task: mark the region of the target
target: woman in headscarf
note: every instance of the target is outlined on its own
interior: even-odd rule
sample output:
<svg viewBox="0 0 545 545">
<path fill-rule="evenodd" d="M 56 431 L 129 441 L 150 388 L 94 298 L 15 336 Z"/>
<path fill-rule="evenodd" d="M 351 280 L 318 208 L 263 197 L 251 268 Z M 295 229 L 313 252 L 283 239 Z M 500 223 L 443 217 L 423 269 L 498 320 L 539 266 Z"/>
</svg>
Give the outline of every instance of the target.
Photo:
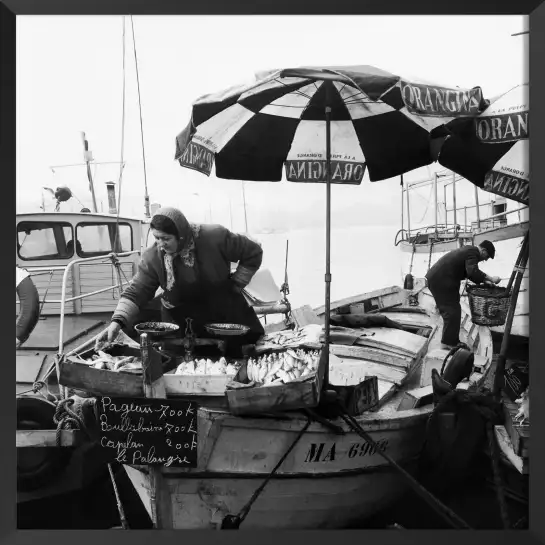
<svg viewBox="0 0 545 545">
<path fill-rule="evenodd" d="M 221 225 L 191 225 L 179 209 L 168 207 L 158 209 L 149 226 L 156 242 L 143 252 L 138 271 L 122 295 L 112 317 L 111 323 L 98 339 L 97 343 L 107 340 L 112 342 L 122 328 L 132 325 L 142 308 L 153 299 L 158 288 L 162 287 L 161 302 L 162 320 L 177 323 L 184 333 L 187 318 L 193 318 L 192 327 L 196 336 L 206 336 L 204 324 L 221 322 L 242 324 L 251 328 L 243 338 L 245 343 L 255 343 L 264 331 L 259 319 L 242 294 L 242 290 L 249 282 L 261 265 L 263 252 L 260 245 L 244 235 L 233 233 Z M 231 275 L 231 263 L 238 263 L 236 271 Z"/>
</svg>

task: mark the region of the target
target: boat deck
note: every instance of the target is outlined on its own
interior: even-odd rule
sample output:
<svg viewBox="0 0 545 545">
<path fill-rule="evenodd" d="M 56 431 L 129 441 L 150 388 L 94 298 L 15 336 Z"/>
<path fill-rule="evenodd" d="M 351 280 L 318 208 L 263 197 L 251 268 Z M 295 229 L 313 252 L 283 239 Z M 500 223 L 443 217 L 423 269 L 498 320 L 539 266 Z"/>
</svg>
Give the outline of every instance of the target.
<svg viewBox="0 0 545 545">
<path fill-rule="evenodd" d="M 60 316 L 46 316 L 41 318 L 29 338 L 21 348 L 16 351 L 16 395 L 31 389 L 34 382 L 41 381 L 52 366 L 59 347 L 59 332 Z M 104 313 L 97 314 L 69 315 L 65 316 L 64 333 L 64 352 L 66 353 L 82 345 L 94 337 L 109 321 L 111 315 Z M 56 388 L 56 377 L 53 373 L 49 384 Z"/>
</svg>

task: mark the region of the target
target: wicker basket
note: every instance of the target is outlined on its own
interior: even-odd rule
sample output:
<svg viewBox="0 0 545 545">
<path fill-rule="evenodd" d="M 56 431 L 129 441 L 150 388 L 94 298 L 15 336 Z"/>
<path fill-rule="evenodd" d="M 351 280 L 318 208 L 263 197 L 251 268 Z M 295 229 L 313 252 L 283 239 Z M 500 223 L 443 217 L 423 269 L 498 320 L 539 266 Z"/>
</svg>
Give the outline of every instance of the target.
<svg viewBox="0 0 545 545">
<path fill-rule="evenodd" d="M 505 324 L 510 302 L 510 293 L 506 288 L 494 287 L 485 287 L 472 285 L 467 287 L 467 291 L 472 318 L 474 324 L 486 326 L 500 326 Z"/>
</svg>

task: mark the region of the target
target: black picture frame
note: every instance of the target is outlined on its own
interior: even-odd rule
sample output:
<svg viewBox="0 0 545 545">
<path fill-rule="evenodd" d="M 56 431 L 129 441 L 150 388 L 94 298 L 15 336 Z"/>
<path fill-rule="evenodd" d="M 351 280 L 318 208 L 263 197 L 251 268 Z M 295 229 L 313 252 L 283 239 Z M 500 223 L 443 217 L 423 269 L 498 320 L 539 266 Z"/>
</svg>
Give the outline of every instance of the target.
<svg viewBox="0 0 545 545">
<path fill-rule="evenodd" d="M 530 242 L 532 291 L 530 330 L 530 358 L 535 364 L 532 368 L 531 387 L 537 393 L 532 398 L 532 425 L 537 430 L 545 429 L 543 399 L 541 393 L 545 388 L 544 368 L 540 340 L 543 331 L 541 305 L 545 302 L 542 278 L 545 274 L 543 260 L 544 214 L 540 207 L 545 201 L 545 172 L 544 103 L 545 89 L 543 64 L 545 41 L 545 6 L 541 0 L 497 0 L 479 3 L 468 0 L 446 3 L 436 3 L 431 0 L 385 0 L 381 2 L 342 0 L 309 3 L 302 0 L 276 0 L 272 2 L 205 0 L 189 3 L 176 0 L 156 0 L 145 2 L 134 0 L 96 0 L 84 3 L 71 0 L 5 0 L 0 4 L 1 68 L 0 144 L 3 190 L 0 238 L 6 242 L 5 248 L 11 247 L 15 190 L 15 15 L 62 14 L 94 15 L 101 14 L 267 14 L 285 14 L 309 15 L 318 14 L 405 14 L 416 15 L 439 14 L 529 14 L 530 29 L 530 83 L 533 119 L 530 160 L 533 180 L 530 217 L 533 236 Z M 543 509 L 545 488 L 545 459 L 544 434 L 536 432 L 532 440 L 532 460 L 530 498 L 530 529 L 518 531 L 477 531 L 413 530 L 407 531 L 361 530 L 288 532 L 243 531 L 239 534 L 196 531 L 179 534 L 163 531 L 152 534 L 146 531 L 128 533 L 108 531 L 16 531 L 15 526 L 15 466 L 16 449 L 8 447 L 15 425 L 12 387 L 15 369 L 6 347 L 13 337 L 7 324 L 8 318 L 5 312 L 1 330 L 4 353 L 3 364 L 1 430 L 6 436 L 2 459 L 2 470 L 0 539 L 6 543 L 37 543 L 45 539 L 56 544 L 125 542 L 135 545 L 148 541 L 212 543 L 277 541 L 298 543 L 302 540 L 328 542 L 333 541 L 382 543 L 455 544 L 516 543 L 545 543 L 545 518 Z M 5 298 L 14 282 L 8 278 L 13 274 L 13 267 L 2 267 L 2 289 Z M 447 38 L 451 40 L 464 40 L 463 27 L 458 34 Z M 494 28 L 482 29 L 494 41 Z"/>
</svg>

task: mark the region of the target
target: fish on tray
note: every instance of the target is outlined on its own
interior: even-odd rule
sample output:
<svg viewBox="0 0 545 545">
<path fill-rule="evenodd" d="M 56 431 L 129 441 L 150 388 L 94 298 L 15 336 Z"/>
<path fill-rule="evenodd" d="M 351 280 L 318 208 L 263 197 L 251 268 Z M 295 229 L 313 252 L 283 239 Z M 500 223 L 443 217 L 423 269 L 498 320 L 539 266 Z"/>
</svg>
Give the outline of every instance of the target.
<svg viewBox="0 0 545 545">
<path fill-rule="evenodd" d="M 209 359 L 199 359 L 181 363 L 174 372 L 174 374 L 188 375 L 236 375 L 237 371 L 240 366 L 237 362 L 229 362 L 222 356 L 218 361 L 214 362 Z"/>
<path fill-rule="evenodd" d="M 93 355 L 86 363 L 97 369 L 101 369 L 124 372 L 136 372 L 142 370 L 142 360 L 136 356 L 113 356 L 101 350 L 98 350 L 96 355 Z"/>
</svg>

